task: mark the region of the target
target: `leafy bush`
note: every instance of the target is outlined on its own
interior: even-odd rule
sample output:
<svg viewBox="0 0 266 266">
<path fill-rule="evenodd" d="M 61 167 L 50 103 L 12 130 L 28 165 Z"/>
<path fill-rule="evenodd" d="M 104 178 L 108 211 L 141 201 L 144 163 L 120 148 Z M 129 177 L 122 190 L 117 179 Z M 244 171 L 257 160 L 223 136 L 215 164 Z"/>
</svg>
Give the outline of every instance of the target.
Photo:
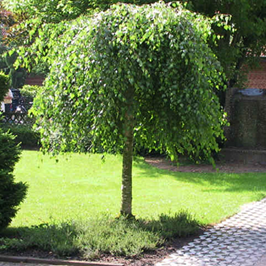
<svg viewBox="0 0 266 266">
<path fill-rule="evenodd" d="M 23 99 L 23 104 L 26 109 L 29 110 L 32 106 L 34 100 L 39 90 L 40 92 L 41 87 L 36 85 L 24 85 L 22 89 L 20 89 L 21 94 Z"/>
<path fill-rule="evenodd" d="M 21 182 L 15 184 L 14 178 L 12 173 L 14 169 L 15 163 L 19 160 L 20 150 L 19 146 L 15 143 L 14 136 L 8 132 L 3 132 L 0 127 L 0 230 L 8 226 L 11 221 L 11 219 L 15 216 L 18 209 L 17 207 L 22 201 L 26 197 L 27 185 Z"/>
<path fill-rule="evenodd" d="M 40 86 L 34 85 L 24 85 L 23 88 L 20 89 L 21 95 L 24 97 L 28 97 L 33 99 L 36 95 L 38 91 L 39 89 L 40 91 Z"/>
<path fill-rule="evenodd" d="M 2 72 L 0 72 L 0 100 L 1 102 L 4 98 L 4 97 L 8 91 L 9 87 L 9 79 L 8 75 L 6 75 Z"/>
<path fill-rule="evenodd" d="M 3 124 L 2 127 L 3 131 L 5 131 L 5 132 L 9 131 L 14 135 L 16 136 L 15 140 L 14 140 L 16 144 L 22 144 L 20 145 L 24 148 L 35 148 L 39 147 L 40 137 L 39 133 L 38 133 L 33 130 L 31 125 L 15 125 Z"/>
</svg>

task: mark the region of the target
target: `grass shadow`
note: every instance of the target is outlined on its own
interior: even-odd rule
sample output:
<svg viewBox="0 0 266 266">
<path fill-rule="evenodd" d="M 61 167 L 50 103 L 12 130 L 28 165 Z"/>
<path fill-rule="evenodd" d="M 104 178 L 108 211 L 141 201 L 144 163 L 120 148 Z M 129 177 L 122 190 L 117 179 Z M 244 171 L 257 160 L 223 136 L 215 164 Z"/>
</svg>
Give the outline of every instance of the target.
<svg viewBox="0 0 266 266">
<path fill-rule="evenodd" d="M 147 163 L 142 159 L 137 159 L 134 163 L 135 168 L 139 170 L 135 178 L 146 178 L 157 179 L 162 178 L 166 176 L 170 177 L 178 181 L 186 183 L 191 183 L 201 185 L 207 188 L 200 191 L 211 192 L 209 191 L 224 192 L 253 191 L 260 192 L 265 196 L 266 194 L 266 173 L 225 173 L 215 172 L 211 173 L 187 172 L 177 172 L 161 169 L 160 169 Z"/>
</svg>

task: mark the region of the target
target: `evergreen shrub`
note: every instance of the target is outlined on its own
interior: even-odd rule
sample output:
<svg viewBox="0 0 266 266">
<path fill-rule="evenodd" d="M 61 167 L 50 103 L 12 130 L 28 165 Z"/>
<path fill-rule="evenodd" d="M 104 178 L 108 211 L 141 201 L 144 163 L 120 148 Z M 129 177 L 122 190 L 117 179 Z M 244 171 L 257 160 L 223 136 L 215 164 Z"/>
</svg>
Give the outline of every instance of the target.
<svg viewBox="0 0 266 266">
<path fill-rule="evenodd" d="M 3 100 L 5 95 L 7 94 L 9 87 L 9 79 L 8 75 L 6 75 L 2 72 L 0 72 L 0 101 L 2 101 Z"/>
<path fill-rule="evenodd" d="M 37 148 L 39 147 L 40 139 L 40 134 L 32 129 L 32 125 L 30 124 L 15 125 L 3 124 L 2 127 L 5 132 L 9 131 L 10 132 L 17 137 L 14 140 L 16 144 L 20 144 L 22 147 L 23 148 Z"/>
<path fill-rule="evenodd" d="M 18 162 L 20 154 L 20 148 L 15 142 L 15 136 L 8 132 L 4 132 L 0 127 L 0 230 L 1 230 L 8 226 L 13 218 L 14 218 L 18 210 L 18 205 L 22 202 L 26 195 L 27 187 L 26 183 L 20 182 L 16 183 L 14 179 L 13 172 L 15 165 Z"/>
</svg>

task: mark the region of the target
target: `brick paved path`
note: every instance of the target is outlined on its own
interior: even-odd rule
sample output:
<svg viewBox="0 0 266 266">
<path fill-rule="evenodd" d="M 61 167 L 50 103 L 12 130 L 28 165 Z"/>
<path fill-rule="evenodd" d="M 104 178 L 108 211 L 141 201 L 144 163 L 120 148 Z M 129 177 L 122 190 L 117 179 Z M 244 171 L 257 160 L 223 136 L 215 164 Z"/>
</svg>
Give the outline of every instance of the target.
<svg viewBox="0 0 266 266">
<path fill-rule="evenodd" d="M 156 266 L 184 265 L 195 266 L 247 266 L 266 266 L 266 198 L 262 199 L 264 200 L 246 205 L 241 212 L 235 215 L 221 223 L 215 226 L 196 239 L 161 262 L 156 264 Z"/>
</svg>

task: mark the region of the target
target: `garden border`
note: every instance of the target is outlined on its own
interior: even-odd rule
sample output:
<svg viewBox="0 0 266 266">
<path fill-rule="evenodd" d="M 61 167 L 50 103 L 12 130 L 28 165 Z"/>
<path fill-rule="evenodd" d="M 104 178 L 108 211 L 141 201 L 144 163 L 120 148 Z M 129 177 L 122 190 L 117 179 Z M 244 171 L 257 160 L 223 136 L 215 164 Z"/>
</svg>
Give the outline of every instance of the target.
<svg viewBox="0 0 266 266">
<path fill-rule="evenodd" d="M 45 259 L 29 257 L 10 256 L 0 255 L 0 261 L 3 262 L 25 263 L 45 264 L 58 265 L 66 265 L 85 266 L 123 266 L 124 264 L 105 263 L 97 262 L 91 262 L 83 261 L 71 260 L 51 259 Z"/>
</svg>

